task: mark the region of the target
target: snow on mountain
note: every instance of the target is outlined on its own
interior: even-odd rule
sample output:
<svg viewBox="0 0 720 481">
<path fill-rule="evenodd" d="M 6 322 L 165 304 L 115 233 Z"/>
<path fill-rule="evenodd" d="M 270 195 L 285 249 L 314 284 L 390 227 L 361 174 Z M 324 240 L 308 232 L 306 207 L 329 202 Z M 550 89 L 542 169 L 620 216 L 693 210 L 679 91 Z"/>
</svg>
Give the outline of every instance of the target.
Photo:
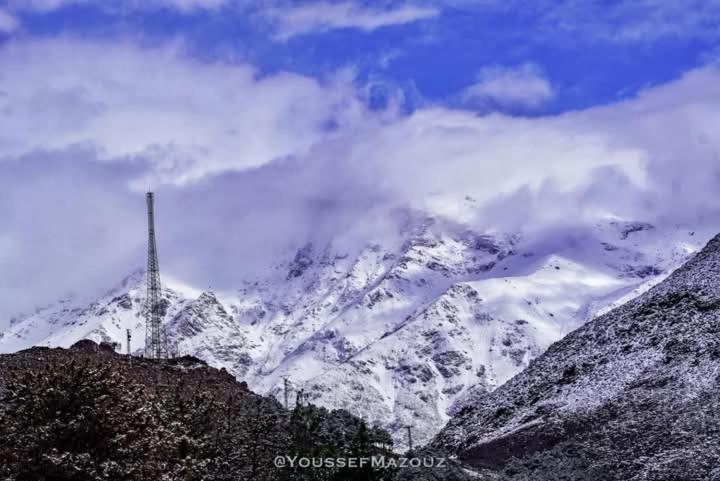
<svg viewBox="0 0 720 481">
<path fill-rule="evenodd" d="M 283 377 L 291 381 L 291 401 L 302 388 L 311 401 L 330 407 L 343 407 L 389 429 L 403 446 L 406 425 L 411 425 L 416 442 L 427 442 L 461 407 L 503 384 L 555 341 L 611 305 L 646 290 L 689 256 L 707 237 L 677 228 L 662 228 L 636 222 L 601 222 L 591 230 L 540 237 L 478 233 L 463 225 L 424 215 L 415 215 L 406 221 L 398 239 L 370 244 L 356 252 L 344 251 L 334 243 L 304 245 L 283 263 L 273 266 L 264 278 L 248 280 L 236 292 L 201 291 L 164 278 L 163 297 L 167 304 L 165 327 L 178 352 L 193 354 L 246 380 L 252 389 L 282 399 Z M 68 346 L 82 338 L 120 342 L 125 349 L 125 329 L 132 329 L 134 351 L 139 353 L 144 343 L 144 277 L 135 272 L 112 291 L 89 306 L 77 306 L 69 299 L 18 319 L 0 336 L 0 352 L 11 352 L 34 345 Z"/>
<path fill-rule="evenodd" d="M 720 480 L 720 431 L 717 426 L 720 398 L 718 388 L 720 380 L 720 235 L 688 262 L 646 293 L 587 323 L 553 345 L 526 369 L 495 391 L 470 403 L 456 415 L 434 440 L 431 447 L 456 456 L 462 462 L 481 472 L 467 479 L 538 480 L 576 479 L 631 480 Z"/>
<path fill-rule="evenodd" d="M 144 345 L 145 331 L 144 309 L 145 287 L 145 278 L 144 271 L 137 271 L 125 278 L 116 288 L 89 305 L 79 307 L 72 298 L 64 299 L 55 304 L 37 309 L 33 314 L 10 320 L 10 327 L 0 334 L 0 352 L 13 352 L 36 345 L 57 346 L 68 347 L 80 339 L 87 338 L 99 341 L 118 342 L 126 349 L 126 330 L 131 329 L 133 352 L 139 352 Z M 177 282 L 172 282 L 173 289 L 163 288 L 163 298 L 167 307 L 166 318 L 174 318 L 179 310 L 194 297 L 198 295 L 199 291 Z"/>
</svg>

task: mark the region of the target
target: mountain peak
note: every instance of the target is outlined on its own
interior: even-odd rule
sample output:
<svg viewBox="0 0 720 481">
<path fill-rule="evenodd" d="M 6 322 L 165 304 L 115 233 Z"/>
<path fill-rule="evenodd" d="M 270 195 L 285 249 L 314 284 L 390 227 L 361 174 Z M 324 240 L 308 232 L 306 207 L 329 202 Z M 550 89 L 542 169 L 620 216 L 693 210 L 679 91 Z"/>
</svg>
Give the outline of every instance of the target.
<svg viewBox="0 0 720 481">
<path fill-rule="evenodd" d="M 117 288 L 118 289 L 125 289 L 125 290 L 134 288 L 141 287 L 145 281 L 146 273 L 146 269 L 139 267 L 124 277 Z"/>
<path fill-rule="evenodd" d="M 712 238 L 705 247 L 695 254 L 691 259 L 669 276 L 667 280 L 654 288 L 651 293 L 655 295 L 665 295 L 671 292 L 685 291 L 697 297 L 710 298 L 720 298 L 720 234 Z"/>
<path fill-rule="evenodd" d="M 167 333 L 180 352 L 190 353 L 247 381 L 251 387 L 265 393 L 281 390 L 284 376 L 299 386 L 306 382 L 306 395 L 325 407 L 352 407 L 355 413 L 389 428 L 400 443 L 407 436 L 403 426 L 413 423 L 415 442 L 426 443 L 461 406 L 454 405 L 480 399 L 516 374 L 561 336 L 591 318 L 596 311 L 658 279 L 661 272 L 683 260 L 702 238 L 660 227 L 630 234 L 629 240 L 608 251 L 602 242 L 618 242 L 618 229 L 604 225 L 584 237 L 582 243 L 534 243 L 524 235 L 473 230 L 471 226 L 411 214 L 401 238 L 379 238 L 351 248 L 342 243 L 302 243 L 263 277 L 249 278 L 237 295 L 229 291 L 205 292 L 164 274 L 162 281 Z M 145 332 L 144 305 L 144 269 L 137 269 L 122 282 L 127 286 L 76 310 L 63 304 L 21 319 L 0 336 L 0 351 L 12 351 L 33 345 L 68 346 L 82 338 L 125 343 L 127 330 L 131 330 L 134 351 L 141 347 Z M 652 266 L 648 278 L 624 275 L 627 269 L 637 269 Z"/>
</svg>

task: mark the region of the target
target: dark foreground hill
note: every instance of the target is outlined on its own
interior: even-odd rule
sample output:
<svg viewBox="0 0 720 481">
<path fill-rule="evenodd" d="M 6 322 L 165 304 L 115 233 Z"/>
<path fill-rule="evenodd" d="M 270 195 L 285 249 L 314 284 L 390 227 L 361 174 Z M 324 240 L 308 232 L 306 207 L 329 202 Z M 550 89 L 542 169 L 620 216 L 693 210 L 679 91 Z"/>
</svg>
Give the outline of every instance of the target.
<svg viewBox="0 0 720 481">
<path fill-rule="evenodd" d="M 446 450 L 483 475 L 479 479 L 550 481 L 720 481 L 720 236 L 713 240 L 697 255 L 663 282 L 642 296 L 587 324 L 556 343 L 525 370 L 496 391 L 460 413 L 435 439 L 429 449 Z M 436 479 L 437 473 L 410 473 L 405 479 Z"/>
<path fill-rule="evenodd" d="M 119 355 L 90 341 L 82 341 L 70 349 L 34 348 L 14 354 L 0 356 L 0 479 L 26 481 L 80 481 L 103 480 L 121 481 L 322 480 L 383 480 L 395 477 L 392 470 L 333 468 L 279 469 L 274 466 L 274 457 L 284 455 L 314 457 L 358 457 L 385 452 L 383 445 L 391 444 L 390 437 L 383 431 L 371 428 L 345 411 L 329 411 L 311 406 L 303 406 L 287 412 L 276 400 L 255 395 L 226 372 L 211 368 L 195 358 L 184 358 L 162 363 Z"/>
</svg>

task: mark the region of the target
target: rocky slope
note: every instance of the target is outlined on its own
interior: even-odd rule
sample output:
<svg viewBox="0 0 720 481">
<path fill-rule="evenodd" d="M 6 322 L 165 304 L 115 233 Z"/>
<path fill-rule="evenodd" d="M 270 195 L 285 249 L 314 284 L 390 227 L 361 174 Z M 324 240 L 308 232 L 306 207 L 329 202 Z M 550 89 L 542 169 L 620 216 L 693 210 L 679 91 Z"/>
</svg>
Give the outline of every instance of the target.
<svg viewBox="0 0 720 481">
<path fill-rule="evenodd" d="M 529 367 L 494 392 L 465 407 L 432 442 L 432 449 L 447 450 L 489 479 L 518 480 L 543 480 L 704 481 L 720 479 L 720 316 L 720 239 L 719 235 L 681 268 L 645 294 L 586 324 L 551 346 L 546 353 L 531 362 Z"/>
<path fill-rule="evenodd" d="M 195 355 L 247 381 L 253 390 L 282 399 L 283 377 L 290 380 L 291 397 L 301 388 L 314 403 L 330 407 L 343 407 L 392 431 L 399 445 L 403 445 L 406 425 L 412 425 L 417 443 L 428 441 L 462 406 L 503 384 L 551 344 L 604 309 L 646 290 L 696 250 L 704 234 L 634 222 L 601 222 L 588 231 L 550 233 L 544 236 L 485 234 L 445 220 L 415 213 L 399 217 L 400 235 L 353 250 L 343 248 L 341 242 L 307 244 L 261 278 L 249 280 L 235 292 L 200 291 L 165 278 L 166 328 L 180 353 Z M 134 352 L 144 343 L 143 274 L 130 275 L 117 289 L 88 306 L 78 306 L 69 300 L 15 320 L 0 336 L 0 352 L 10 352 L 33 345 L 68 346 L 82 338 L 119 342 L 125 350 L 125 329 L 132 329 Z"/>
</svg>

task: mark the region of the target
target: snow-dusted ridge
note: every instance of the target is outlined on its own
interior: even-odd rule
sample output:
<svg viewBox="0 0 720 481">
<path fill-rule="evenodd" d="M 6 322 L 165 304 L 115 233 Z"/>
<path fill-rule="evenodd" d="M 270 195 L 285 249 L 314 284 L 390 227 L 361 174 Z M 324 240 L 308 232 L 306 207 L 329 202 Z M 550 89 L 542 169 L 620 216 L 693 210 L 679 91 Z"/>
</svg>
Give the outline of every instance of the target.
<svg viewBox="0 0 720 481">
<path fill-rule="evenodd" d="M 340 251 L 330 242 L 325 245 L 308 244 L 261 279 L 250 279 L 234 293 L 202 291 L 164 277 L 163 297 L 167 302 L 166 328 L 181 353 L 193 354 L 246 380 L 253 390 L 282 398 L 282 377 L 288 377 L 294 390 L 303 389 L 313 402 L 331 407 L 343 407 L 389 429 L 402 446 L 405 425 L 412 425 L 417 443 L 428 441 L 464 404 L 503 384 L 557 340 L 609 306 L 648 288 L 680 264 L 709 237 L 686 229 L 654 227 L 644 223 L 605 222 L 582 234 L 541 242 L 518 235 L 484 235 L 466 227 L 423 216 L 410 223 L 399 242 L 372 243 L 355 255 Z M 145 332 L 143 315 L 144 280 L 141 272 L 125 278 L 118 287 L 88 306 L 76 306 L 67 300 L 18 319 L 0 335 L 0 352 L 11 352 L 34 345 L 68 346 L 82 338 L 120 342 L 125 347 L 125 329 L 132 329 L 134 351 L 141 349 Z"/>
<path fill-rule="evenodd" d="M 681 267 L 643 294 L 592 320 L 554 344 L 520 373 L 495 391 L 470 403 L 449 422 L 428 447 L 453 455 L 467 466 L 473 466 L 482 479 L 514 480 L 601 479 L 609 481 L 642 480 L 718 480 L 720 458 L 718 420 L 720 409 L 720 338 L 720 234 Z"/>
</svg>

